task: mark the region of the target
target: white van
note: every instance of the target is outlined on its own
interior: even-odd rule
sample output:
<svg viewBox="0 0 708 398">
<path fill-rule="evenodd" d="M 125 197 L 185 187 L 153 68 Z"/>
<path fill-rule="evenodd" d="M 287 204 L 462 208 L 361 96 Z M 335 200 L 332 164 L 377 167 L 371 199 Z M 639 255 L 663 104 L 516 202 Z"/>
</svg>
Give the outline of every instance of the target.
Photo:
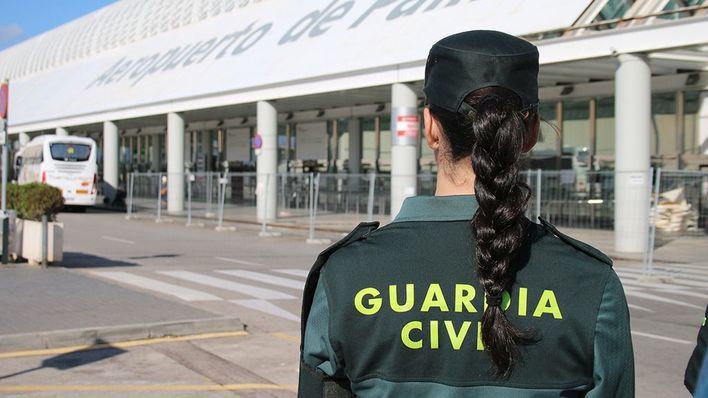
<svg viewBox="0 0 708 398">
<path fill-rule="evenodd" d="M 95 205 L 97 193 L 97 147 L 95 141 L 91 138 L 68 136 L 44 135 L 35 138 L 15 155 L 15 164 L 18 184 L 25 184 L 35 182 L 48 184 L 61 189 L 66 205 L 73 206 L 91 206 Z"/>
</svg>

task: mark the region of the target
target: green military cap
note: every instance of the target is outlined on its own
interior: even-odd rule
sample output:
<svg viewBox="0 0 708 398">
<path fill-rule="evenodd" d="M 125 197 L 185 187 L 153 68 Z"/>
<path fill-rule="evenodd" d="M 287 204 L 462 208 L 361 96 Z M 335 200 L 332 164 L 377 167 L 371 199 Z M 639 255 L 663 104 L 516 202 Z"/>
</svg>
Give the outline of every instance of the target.
<svg viewBox="0 0 708 398">
<path fill-rule="evenodd" d="M 518 94 L 522 101 L 524 110 L 538 105 L 538 87 L 539 55 L 537 47 L 525 40 L 502 32 L 485 30 L 475 30 L 451 35 L 437 42 L 430 51 L 426 66 L 424 91 L 429 102 L 448 111 L 466 113 L 468 107 L 464 100 L 469 93 L 481 88 L 495 86 L 506 88 Z"/>
</svg>

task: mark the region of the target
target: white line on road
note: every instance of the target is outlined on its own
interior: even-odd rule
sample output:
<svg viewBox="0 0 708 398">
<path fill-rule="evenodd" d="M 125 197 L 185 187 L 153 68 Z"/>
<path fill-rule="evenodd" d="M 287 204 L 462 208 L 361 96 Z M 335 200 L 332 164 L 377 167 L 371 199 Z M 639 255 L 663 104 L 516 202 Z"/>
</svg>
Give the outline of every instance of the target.
<svg viewBox="0 0 708 398">
<path fill-rule="evenodd" d="M 301 321 L 299 317 L 281 308 L 276 305 L 264 300 L 230 300 L 230 302 L 252 309 L 293 321 L 297 322 Z"/>
<path fill-rule="evenodd" d="M 622 284 L 626 290 L 632 287 L 653 288 L 661 290 L 685 290 L 690 289 L 690 287 L 684 286 L 680 286 L 667 283 L 661 283 L 639 282 L 636 280 L 629 280 L 623 279 Z"/>
<path fill-rule="evenodd" d="M 124 239 L 108 236 L 102 236 L 102 239 L 121 243 L 134 245 L 136 242 Z"/>
<path fill-rule="evenodd" d="M 654 313 L 654 311 L 650 309 L 640 306 L 632 304 L 628 304 L 628 307 L 634 309 L 651 313 Z"/>
<path fill-rule="evenodd" d="M 681 301 L 666 298 L 652 294 L 633 291 L 626 291 L 625 294 L 629 297 L 635 297 L 653 301 L 662 302 L 692 308 L 701 309 L 703 308 L 692 304 Z"/>
<path fill-rule="evenodd" d="M 226 262 L 239 264 L 244 265 L 261 266 L 265 265 L 263 264 L 258 263 L 242 260 L 234 259 L 222 257 L 215 257 L 215 259 Z"/>
<path fill-rule="evenodd" d="M 677 343 L 690 345 L 694 345 L 696 343 L 685 340 L 677 339 L 674 338 L 657 335 L 635 331 L 631 331 L 632 335 L 636 335 L 638 336 L 650 338 Z"/>
<path fill-rule="evenodd" d="M 243 270 L 218 270 L 215 272 L 219 273 L 234 276 L 241 278 L 252 280 L 263 283 L 268 284 L 276 285 L 299 290 L 304 290 L 305 282 L 298 280 L 294 280 L 270 275 L 262 273 Z"/>
<path fill-rule="evenodd" d="M 277 272 L 289 275 L 302 277 L 306 278 L 309 274 L 309 270 L 295 269 L 276 269 L 275 272 Z"/>
<path fill-rule="evenodd" d="M 217 278 L 188 271 L 159 271 L 157 273 L 180 279 L 199 284 L 210 286 L 239 293 L 265 300 L 274 299 L 295 299 L 296 297 L 282 292 L 230 281 L 225 279 Z"/>
<path fill-rule="evenodd" d="M 688 280 L 674 277 L 667 275 L 655 275 L 671 278 L 671 284 L 664 284 L 667 286 L 672 286 L 676 288 L 686 288 L 687 286 L 708 289 L 708 282 L 701 282 L 692 280 Z M 621 271 L 617 271 L 617 276 L 618 275 L 624 284 L 628 280 L 639 280 L 643 275 L 639 274 L 635 274 L 627 273 Z"/>
<path fill-rule="evenodd" d="M 691 281 L 696 279 L 701 280 L 708 281 L 708 275 L 698 274 L 694 272 L 687 271 L 673 270 L 669 270 L 656 268 L 651 275 L 660 277 L 683 278 L 689 278 Z M 623 268 L 617 272 L 623 272 L 629 274 L 636 274 L 642 276 L 644 276 L 645 271 L 640 269 Z M 705 283 L 708 285 L 708 282 Z"/>
<path fill-rule="evenodd" d="M 144 277 L 125 272 L 96 272 L 93 274 L 119 282 L 131 285 L 145 289 L 169 295 L 174 296 L 185 301 L 215 301 L 223 299 L 208 293 L 175 285 Z"/>
</svg>

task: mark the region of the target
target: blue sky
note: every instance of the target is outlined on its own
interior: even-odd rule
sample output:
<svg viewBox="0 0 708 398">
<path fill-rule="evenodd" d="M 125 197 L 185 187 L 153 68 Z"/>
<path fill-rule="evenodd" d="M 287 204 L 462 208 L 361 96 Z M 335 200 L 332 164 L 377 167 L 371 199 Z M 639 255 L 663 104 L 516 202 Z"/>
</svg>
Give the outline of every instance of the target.
<svg viewBox="0 0 708 398">
<path fill-rule="evenodd" d="M 116 1 L 117 0 L 0 0 L 0 51 L 41 33 L 49 30 Z"/>
</svg>

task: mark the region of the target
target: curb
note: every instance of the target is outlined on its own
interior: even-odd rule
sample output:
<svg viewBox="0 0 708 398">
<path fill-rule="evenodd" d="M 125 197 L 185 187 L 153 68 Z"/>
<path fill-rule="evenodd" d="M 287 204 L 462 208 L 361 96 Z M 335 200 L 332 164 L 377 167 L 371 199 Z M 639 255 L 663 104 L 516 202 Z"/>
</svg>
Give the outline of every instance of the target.
<svg viewBox="0 0 708 398">
<path fill-rule="evenodd" d="M 123 342 L 128 341 L 172 336 L 173 337 L 196 334 L 234 331 L 246 329 L 239 318 L 227 317 L 225 318 L 212 318 L 156 323 L 139 324 L 64 330 L 6 335 L 0 335 L 0 352 L 58 348 L 73 346 L 90 345 Z"/>
</svg>

